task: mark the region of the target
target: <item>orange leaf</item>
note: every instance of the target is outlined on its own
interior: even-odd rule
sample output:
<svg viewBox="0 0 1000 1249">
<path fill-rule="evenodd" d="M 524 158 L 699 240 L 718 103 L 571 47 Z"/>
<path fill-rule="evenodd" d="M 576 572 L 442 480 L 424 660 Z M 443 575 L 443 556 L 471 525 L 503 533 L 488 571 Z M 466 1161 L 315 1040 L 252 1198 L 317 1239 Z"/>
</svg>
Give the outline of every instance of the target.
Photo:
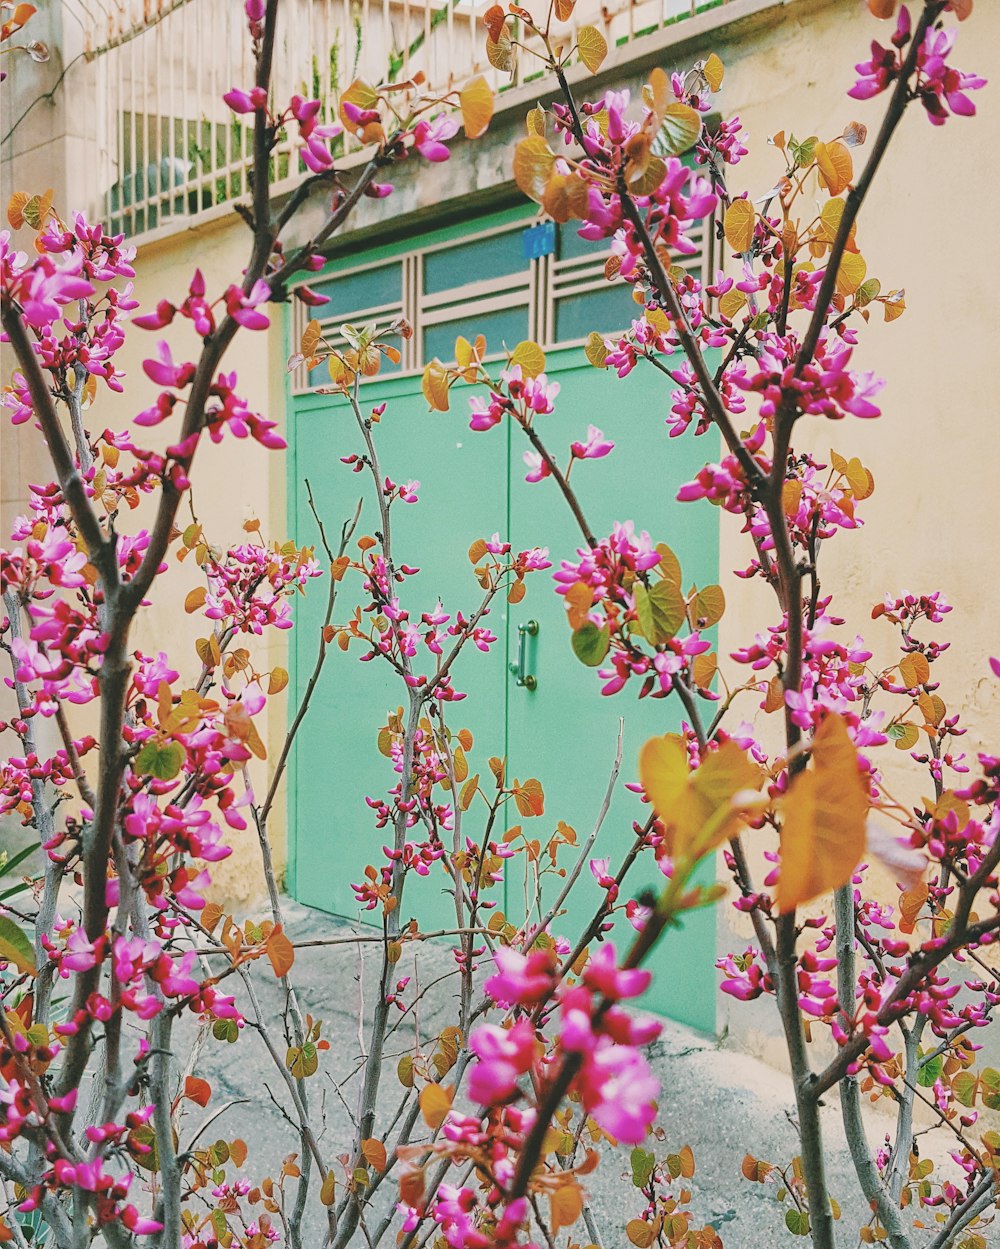
<svg viewBox="0 0 1000 1249">
<path fill-rule="evenodd" d="M 494 101 L 493 92 L 481 74 L 475 78 L 462 89 L 459 96 L 465 132 L 469 139 L 479 138 L 487 129 L 494 113 Z"/>
<path fill-rule="evenodd" d="M 812 742 L 812 767 L 794 778 L 782 806 L 784 816 L 781 837 L 781 859 L 776 898 L 779 913 L 788 913 L 801 904 L 848 883 L 865 849 L 869 800 L 866 784 L 858 768 L 857 753 L 842 719 L 830 713 L 821 723 Z"/>
<path fill-rule="evenodd" d="M 506 15 L 501 5 L 494 3 L 484 14 L 482 20 L 488 31 L 491 39 L 495 42 L 500 38 L 500 34 L 504 25 Z"/>
<path fill-rule="evenodd" d="M 184 1094 L 186 1098 L 202 1107 L 206 1107 L 211 1097 L 211 1087 L 207 1081 L 195 1076 L 190 1075 L 185 1078 Z"/>
<path fill-rule="evenodd" d="M 217 925 L 223 914 L 223 909 L 219 904 L 212 902 L 208 902 L 202 910 L 201 919 L 201 923 L 203 927 L 207 932 L 211 933 Z"/>
<path fill-rule="evenodd" d="M 835 140 L 828 144 L 818 141 L 813 152 L 819 170 L 820 180 L 832 196 L 838 196 L 850 186 L 853 176 L 853 163 L 850 151 L 844 143 Z"/>
<path fill-rule="evenodd" d="M 419 1104 L 424 1121 L 430 1129 L 435 1130 L 441 1126 L 451 1107 L 454 1090 L 454 1086 L 443 1087 L 435 1082 L 425 1086 L 421 1091 L 419 1097 Z"/>
<path fill-rule="evenodd" d="M 544 811 L 544 792 L 541 784 L 536 778 L 530 778 L 521 785 L 516 781 L 513 793 L 515 803 L 520 814 L 525 818 L 542 815 Z"/>
<path fill-rule="evenodd" d="M 385 1146 L 382 1141 L 376 1138 L 370 1138 L 362 1141 L 361 1150 L 366 1161 L 378 1172 L 384 1172 L 387 1164 L 387 1155 Z"/>
<path fill-rule="evenodd" d="M 295 953 L 293 945 L 279 923 L 271 932 L 266 941 L 266 951 L 276 977 L 280 978 L 286 975 L 294 963 Z"/>
<path fill-rule="evenodd" d="M 562 1228 L 572 1226 L 581 1215 L 583 1207 L 583 1192 L 577 1183 L 570 1183 L 563 1185 L 550 1195 L 550 1223 L 553 1234 L 557 1232 Z"/>
<path fill-rule="evenodd" d="M 206 602 L 207 596 L 207 589 L 203 586 L 199 586 L 191 590 L 187 595 L 184 602 L 184 609 L 186 613 L 190 614 L 198 610 Z"/>
</svg>

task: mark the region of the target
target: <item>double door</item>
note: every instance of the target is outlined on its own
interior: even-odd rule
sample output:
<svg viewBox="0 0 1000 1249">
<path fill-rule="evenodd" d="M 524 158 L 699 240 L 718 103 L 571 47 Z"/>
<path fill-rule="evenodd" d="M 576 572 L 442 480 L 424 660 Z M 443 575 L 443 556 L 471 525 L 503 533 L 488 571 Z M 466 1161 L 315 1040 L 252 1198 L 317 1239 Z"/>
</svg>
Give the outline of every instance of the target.
<svg viewBox="0 0 1000 1249">
<path fill-rule="evenodd" d="M 623 746 L 621 775 L 592 853 L 617 868 L 649 810 L 625 785 L 636 777 L 638 751 L 649 736 L 677 729 L 682 711 L 676 700 L 639 700 L 637 682 L 612 697 L 602 697 L 596 671 L 582 667 L 572 652 L 565 608 L 548 571 L 528 575 L 526 596 L 515 605 L 497 601 L 487 622 L 498 637 L 487 655 L 468 645 L 455 669 L 454 682 L 469 698 L 446 706 L 450 729 L 467 728 L 474 737 L 467 764 L 491 792 L 490 756 L 506 757 L 508 778 L 537 778 L 544 788 L 544 813 L 525 820 L 510 803 L 496 832 L 518 825 L 544 847 L 562 820 L 582 843 L 593 828 L 606 795 L 621 723 Z M 516 550 L 548 546 L 553 565 L 576 557 L 583 540 L 554 481 L 525 482 L 524 433 L 508 423 L 478 434 L 468 427 L 467 386 L 454 387 L 450 413 L 428 413 L 418 376 L 399 376 L 365 384 L 361 399 L 389 405 L 374 430 L 383 472 L 397 482 L 419 480 L 419 503 L 392 507 L 394 559 L 421 569 L 402 589 L 412 619 L 442 603 L 445 612 L 471 614 L 482 596 L 466 552 L 473 541 L 499 532 Z M 616 447 L 606 459 L 576 462 L 571 479 L 595 534 L 608 534 L 614 521 L 631 520 L 679 553 L 687 585 L 718 581 L 718 528 L 712 508 L 675 502 L 676 491 L 711 455 L 706 439 L 667 437 L 668 387 L 659 373 L 639 367 L 624 381 L 590 366 L 579 347 L 550 351 L 546 374 L 562 386 L 554 414 L 536 418 L 540 436 L 563 464 L 571 441 L 585 438 L 588 424 L 599 426 Z M 399 679 L 381 662 L 361 663 L 357 641 L 347 653 L 332 648 L 307 719 L 297 739 L 289 780 L 288 810 L 291 893 L 302 902 L 342 916 L 359 917 L 352 882 L 361 881 L 366 864 L 381 865 L 390 830 L 378 830 L 366 797 L 381 798 L 399 779 L 377 747 L 378 730 L 403 700 Z M 341 398 L 306 393 L 293 400 L 288 487 L 292 533 L 298 543 L 320 545 L 303 484 L 308 479 L 328 534 L 336 534 L 371 480 L 352 474 L 339 458 L 363 450 L 352 412 Z M 710 1032 L 715 1024 L 715 917 L 711 908 L 693 913 L 653 953 L 649 1008 Z M 326 595 L 318 583 L 296 603 L 296 626 L 292 636 L 292 687 L 301 694 L 311 672 Z M 416 915 L 424 929 L 453 927 L 454 907 L 443 868 L 424 878 L 411 876 L 404 898 L 404 916 Z M 551 928 L 573 942 L 603 896 L 598 883 L 585 867 L 566 913 Z M 503 895 L 492 893 L 514 924 L 535 901 L 535 882 L 524 883 L 523 854 L 512 861 Z M 643 855 L 627 880 L 622 900 L 664 883 L 650 855 Z M 335 619 L 343 623 L 361 594 L 351 573 L 342 584 Z M 463 837 L 482 838 L 484 805 L 477 799 L 463 818 Z M 366 498 L 356 537 L 379 527 L 374 499 Z M 563 881 L 553 873 L 543 877 L 542 907 L 556 897 Z M 623 947 L 633 933 L 622 918 L 614 938 Z M 575 853 L 565 846 L 558 866 L 571 868 Z"/>
</svg>

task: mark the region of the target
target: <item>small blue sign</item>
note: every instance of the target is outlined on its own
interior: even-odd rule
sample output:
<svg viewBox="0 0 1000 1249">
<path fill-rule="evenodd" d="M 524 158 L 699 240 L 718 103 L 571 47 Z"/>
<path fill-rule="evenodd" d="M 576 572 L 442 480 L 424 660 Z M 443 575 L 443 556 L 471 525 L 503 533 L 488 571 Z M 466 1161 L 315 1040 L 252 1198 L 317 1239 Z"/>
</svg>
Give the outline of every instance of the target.
<svg viewBox="0 0 1000 1249">
<path fill-rule="evenodd" d="M 543 222 L 522 231 L 524 259 L 531 260 L 555 253 L 555 226 L 553 222 Z"/>
</svg>

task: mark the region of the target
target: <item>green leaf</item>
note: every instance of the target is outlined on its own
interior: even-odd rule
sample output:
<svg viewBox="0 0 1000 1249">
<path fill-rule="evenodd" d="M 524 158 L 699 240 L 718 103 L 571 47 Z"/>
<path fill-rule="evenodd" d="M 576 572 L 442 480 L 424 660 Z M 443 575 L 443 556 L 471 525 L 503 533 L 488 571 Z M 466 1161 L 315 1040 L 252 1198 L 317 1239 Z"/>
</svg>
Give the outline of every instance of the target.
<svg viewBox="0 0 1000 1249">
<path fill-rule="evenodd" d="M 646 639 L 655 645 L 666 643 L 675 635 L 685 619 L 685 606 L 683 597 L 677 585 L 668 579 L 657 582 L 649 591 L 640 583 L 635 586 L 635 604 L 639 627 Z"/>
<path fill-rule="evenodd" d="M 952 1090 L 955 1097 L 963 1106 L 970 1107 L 974 1106 L 979 1082 L 977 1077 L 973 1072 L 964 1071 L 957 1074 L 952 1081 Z"/>
<path fill-rule="evenodd" d="M 585 666 L 598 667 L 608 653 L 610 643 L 610 629 L 606 626 L 600 628 L 593 623 L 588 621 L 572 634 L 571 643 L 575 655 Z"/>
<path fill-rule="evenodd" d="M 289 1047 L 286 1059 L 286 1064 L 293 1077 L 300 1079 L 313 1075 L 318 1070 L 318 1055 L 316 1045 L 308 1041 L 301 1047 Z"/>
<path fill-rule="evenodd" d="M 658 136 L 659 144 L 664 150 L 673 155 L 679 155 L 693 146 L 700 136 L 702 123 L 698 112 L 688 105 L 678 102 L 673 102 L 666 107 Z"/>
<path fill-rule="evenodd" d="M 789 1231 L 796 1235 L 803 1236 L 809 1235 L 809 1220 L 807 1212 L 793 1207 L 786 1210 L 785 1215 L 785 1223 Z"/>
<path fill-rule="evenodd" d="M 918 1068 L 917 1083 L 922 1087 L 932 1087 L 943 1071 L 943 1059 L 942 1055 L 938 1055 Z"/>
<path fill-rule="evenodd" d="M 34 975 L 36 971 L 35 957 L 31 941 L 16 923 L 8 917 L 0 915 L 0 959 L 14 964 L 20 972 Z"/>
<path fill-rule="evenodd" d="M 980 1076 L 983 1106 L 992 1110 L 1000 1109 L 1000 1073 L 995 1069 L 987 1067 L 983 1070 Z"/>
<path fill-rule="evenodd" d="M 642 1190 L 648 1183 L 656 1164 L 654 1155 L 638 1146 L 631 1151 L 632 1180 L 635 1187 Z"/>
<path fill-rule="evenodd" d="M 225 1041 L 229 1043 L 235 1043 L 239 1035 L 239 1029 L 235 1019 L 221 1018 L 215 1021 L 212 1028 L 212 1034 L 214 1038 L 220 1041 Z"/>
<path fill-rule="evenodd" d="M 185 759 L 185 750 L 179 742 L 159 743 L 154 739 L 150 739 L 143 745 L 133 763 L 133 770 L 140 775 L 149 775 L 161 780 L 171 780 L 179 774 Z"/>
</svg>

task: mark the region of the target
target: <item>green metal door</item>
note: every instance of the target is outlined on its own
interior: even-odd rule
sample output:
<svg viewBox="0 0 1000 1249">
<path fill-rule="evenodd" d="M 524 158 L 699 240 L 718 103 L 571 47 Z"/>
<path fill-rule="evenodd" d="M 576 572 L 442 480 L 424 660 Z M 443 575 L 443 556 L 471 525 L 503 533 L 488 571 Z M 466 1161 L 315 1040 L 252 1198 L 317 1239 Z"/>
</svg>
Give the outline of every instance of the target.
<svg viewBox="0 0 1000 1249">
<path fill-rule="evenodd" d="M 310 713 L 296 741 L 289 784 L 290 887 L 300 901 L 336 914 L 356 916 L 358 907 L 350 884 L 361 880 L 365 864 L 383 865 L 382 845 L 391 840 L 391 830 L 379 831 L 365 797 L 382 798 L 397 780 L 389 760 L 377 751 L 378 731 L 404 699 L 398 676 L 384 662 L 360 662 L 363 645 L 356 641 L 346 654 L 331 648 Z M 370 403 L 387 401 L 387 412 L 376 430 L 381 469 L 396 482 L 420 481 L 418 504 L 392 506 L 394 559 L 421 569 L 405 586 L 407 604 L 415 618 L 441 600 L 447 611 L 474 609 L 481 595 L 466 553 L 473 537 L 506 528 L 507 482 L 494 463 L 490 446 L 474 436 L 451 414 L 429 414 L 416 376 L 385 379 L 361 392 Z M 297 542 L 320 546 L 304 483 L 308 478 L 319 514 L 333 542 L 363 493 L 367 495 L 355 539 L 379 528 L 369 475 L 353 475 L 339 458 L 364 450 L 352 410 L 340 397 L 309 395 L 295 399 L 290 447 L 289 508 Z M 498 639 L 490 656 L 470 648 L 455 682 L 470 697 L 453 705 L 452 728 L 467 727 L 474 735 L 477 753 L 504 755 L 506 735 L 505 622 L 497 616 L 489 618 Z M 298 601 L 293 639 L 293 688 L 301 693 L 312 671 L 327 595 L 318 587 Z M 419 914 L 423 927 L 453 927 L 454 913 L 442 872 L 423 878 L 411 872 L 403 905 L 406 916 Z M 347 576 L 333 618 L 343 624 L 363 595 L 357 574 Z"/>
<path fill-rule="evenodd" d="M 614 798 L 594 846 L 593 856 L 610 859 L 612 875 L 634 840 L 633 821 L 645 821 L 650 810 L 624 784 L 636 780 L 637 752 L 648 737 L 678 729 L 681 710 L 677 700 L 639 700 L 637 681 L 612 697 L 602 696 L 596 671 L 582 667 L 572 652 L 563 599 L 548 587 L 531 586 L 525 601 L 512 611 L 509 627 L 512 653 L 518 648 L 519 626 L 536 621 L 537 633 L 526 636 L 526 657 L 536 688 L 518 687 L 513 673 L 508 674 L 509 770 L 514 777 L 538 776 L 545 786 L 546 808 L 544 819 L 529 821 L 554 828 L 560 818 L 572 826 L 582 842 L 594 827 L 606 792 L 615 756 L 620 721 L 624 721 L 622 768 Z M 544 442 L 564 464 L 570 442 L 586 437 L 588 422 L 597 425 L 616 445 L 607 459 L 577 462 L 570 479 L 596 536 L 608 535 L 615 521 L 634 520 L 638 531 L 648 529 L 654 542 L 665 541 L 680 555 L 687 584 L 710 584 L 718 578 L 717 528 L 705 523 L 707 510 L 675 502 L 676 489 L 702 466 L 704 451 L 690 439 L 669 439 L 663 421 L 668 403 L 660 374 L 639 367 L 623 380 L 594 369 L 576 348 L 550 352 L 546 373 L 562 385 L 554 413 L 537 420 Z M 667 934 L 653 956 L 654 984 L 646 1004 L 651 1008 L 709 1032 L 715 1027 L 714 916 L 710 908 L 690 915 L 682 932 Z M 574 559 L 583 539 L 553 480 L 526 483 L 521 438 L 510 454 L 510 536 L 515 549 L 534 544 L 548 546 L 555 566 L 564 558 Z M 572 941 L 593 914 L 604 893 L 589 871 L 583 872 L 565 918 L 553 926 Z M 646 885 L 661 889 L 665 880 L 647 855 L 641 858 L 622 897 L 636 897 Z M 634 934 L 622 921 L 614 937 L 621 946 Z M 552 876 L 546 897 L 558 894 L 560 880 Z M 508 896 L 512 917 L 524 901 Z"/>
<path fill-rule="evenodd" d="M 489 622 L 499 639 L 487 656 L 470 647 L 455 681 L 470 697 L 448 708 L 449 727 L 474 733 L 472 769 L 488 775 L 488 756 L 508 756 L 508 777 L 539 777 L 546 789 L 545 813 L 524 830 L 544 841 L 560 819 L 573 826 L 582 842 L 592 828 L 608 785 L 621 717 L 625 720 L 622 775 L 593 853 L 617 864 L 633 841 L 632 823 L 649 811 L 623 786 L 635 778 L 637 751 L 648 736 L 678 728 L 681 710 L 675 700 L 637 700 L 637 688 L 604 699 L 596 672 L 582 668 L 572 653 L 563 604 L 547 572 L 529 577 L 527 597 L 515 607 L 498 604 Z M 363 401 L 389 404 L 376 432 L 382 471 L 395 481 L 420 480 L 419 504 L 392 509 L 395 558 L 421 568 L 405 587 L 411 614 L 431 609 L 440 597 L 447 612 L 473 610 L 480 596 L 466 553 L 471 540 L 500 531 L 516 549 L 546 545 L 555 567 L 583 542 L 554 482 L 525 483 L 523 434 L 506 426 L 479 434 L 468 429 L 467 389 L 455 388 L 450 414 L 428 413 L 417 374 L 381 378 L 362 387 Z M 352 885 L 369 862 L 380 866 L 387 832 L 378 830 L 364 796 L 382 797 L 397 779 L 376 745 L 378 730 L 401 701 L 397 678 L 378 662 L 362 663 L 354 650 L 331 652 L 308 719 L 296 743 L 289 778 L 289 885 L 295 898 L 335 914 L 358 916 Z M 711 511 L 675 503 L 676 488 L 696 472 L 706 455 L 695 440 L 666 437 L 666 392 L 657 373 L 639 367 L 623 382 L 588 365 L 580 347 L 549 350 L 547 371 L 562 387 L 555 414 L 538 419 L 542 438 L 561 459 L 592 422 L 617 444 L 609 459 L 578 463 L 572 477 L 595 533 L 607 534 L 614 520 L 631 520 L 678 551 L 688 584 L 718 580 L 718 535 Z M 334 536 L 369 482 L 354 476 L 339 458 L 362 449 L 352 413 L 343 399 L 306 393 L 292 399 L 290 424 L 289 514 L 296 542 L 319 545 L 303 482 L 307 477 L 329 535 Z M 693 914 L 682 932 L 668 935 L 653 958 L 657 978 L 647 1006 L 706 1031 L 715 1028 L 714 917 L 710 910 Z M 326 595 L 316 588 L 299 603 L 292 641 L 292 689 L 302 692 L 313 666 Z M 423 927 L 449 927 L 455 918 L 446 876 L 441 872 L 408 879 L 403 916 L 418 914 Z M 592 913 L 602 892 L 586 871 L 569 912 L 553 928 L 571 938 Z M 471 314 L 424 331 L 423 354 L 445 354 L 457 331 L 472 337 L 484 318 Z M 594 296 L 576 279 L 584 294 L 565 297 L 561 330 L 569 338 L 594 323 Z M 514 309 L 494 311 L 490 347 L 518 342 Z M 534 690 L 518 685 L 515 673 L 521 625 L 537 621 L 537 633 L 525 636 L 525 659 L 538 684 Z M 503 905 L 514 921 L 524 915 L 525 895 L 520 880 L 510 880 Z M 628 882 L 627 897 L 664 880 L 654 865 Z M 343 621 L 358 596 L 357 582 L 345 581 L 336 620 Z M 373 504 L 366 503 L 358 534 L 378 528 Z M 575 245 L 569 243 L 565 271 L 572 279 Z M 542 904 L 553 901 L 559 884 L 553 879 Z M 625 943 L 632 931 L 623 922 L 616 939 Z M 507 825 L 519 819 L 511 807 Z"/>
</svg>

